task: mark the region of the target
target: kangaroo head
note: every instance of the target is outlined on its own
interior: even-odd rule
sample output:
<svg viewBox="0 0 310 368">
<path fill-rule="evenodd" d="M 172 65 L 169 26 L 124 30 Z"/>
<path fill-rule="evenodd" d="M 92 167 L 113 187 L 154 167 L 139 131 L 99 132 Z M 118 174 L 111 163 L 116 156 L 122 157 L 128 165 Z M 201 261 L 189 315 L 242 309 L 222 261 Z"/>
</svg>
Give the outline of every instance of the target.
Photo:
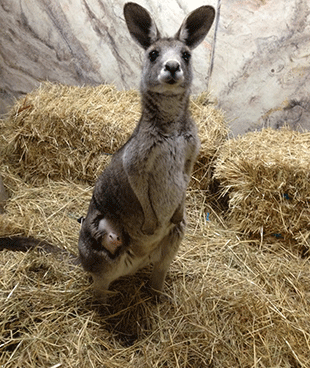
<svg viewBox="0 0 310 368">
<path fill-rule="evenodd" d="M 124 15 L 128 29 L 133 39 L 141 46 L 145 49 L 145 56 L 143 66 L 141 85 L 142 92 L 148 91 L 167 94 L 177 94 L 182 93 L 190 87 L 192 80 L 191 51 L 201 43 L 207 34 L 212 25 L 215 14 L 214 8 L 210 6 L 202 6 L 192 12 L 186 17 L 176 35 L 171 38 L 162 38 L 154 21 L 148 11 L 141 6 L 135 3 L 126 3 L 124 7 Z"/>
</svg>

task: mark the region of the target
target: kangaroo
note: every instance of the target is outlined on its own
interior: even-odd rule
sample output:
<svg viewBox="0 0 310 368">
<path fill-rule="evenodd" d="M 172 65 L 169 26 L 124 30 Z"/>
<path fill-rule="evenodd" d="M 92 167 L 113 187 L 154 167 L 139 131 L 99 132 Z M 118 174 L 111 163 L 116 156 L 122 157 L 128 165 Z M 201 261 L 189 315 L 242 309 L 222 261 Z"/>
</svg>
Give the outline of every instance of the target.
<svg viewBox="0 0 310 368">
<path fill-rule="evenodd" d="M 133 273 L 149 264 L 153 264 L 150 287 L 157 292 L 162 291 L 167 271 L 177 252 L 185 232 L 185 199 L 187 187 L 200 145 L 196 127 L 188 111 L 190 89 L 192 78 L 191 51 L 203 41 L 213 23 L 215 12 L 211 6 L 203 6 L 190 13 L 185 19 L 175 36 L 171 38 L 162 38 L 154 21 L 148 11 L 140 5 L 131 2 L 124 5 L 124 15 L 129 32 L 133 38 L 145 51 L 140 87 L 142 110 L 141 118 L 132 135 L 122 148 L 114 154 L 110 164 L 97 180 L 86 217 L 82 224 L 78 244 L 80 257 L 83 268 L 92 275 L 95 290 L 99 293 L 104 293 L 113 281 L 122 276 Z M 119 231 L 125 235 L 121 245 L 113 252 L 101 243 L 105 233 L 102 221 L 106 216 L 116 219 L 120 226 Z"/>
</svg>

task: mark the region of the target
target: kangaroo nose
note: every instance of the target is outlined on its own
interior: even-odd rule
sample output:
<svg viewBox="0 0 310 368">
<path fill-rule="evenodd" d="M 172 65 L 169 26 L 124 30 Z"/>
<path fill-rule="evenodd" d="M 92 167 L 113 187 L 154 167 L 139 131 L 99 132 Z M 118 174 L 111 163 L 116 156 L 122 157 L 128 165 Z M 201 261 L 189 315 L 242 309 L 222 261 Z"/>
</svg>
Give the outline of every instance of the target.
<svg viewBox="0 0 310 368">
<path fill-rule="evenodd" d="M 170 60 L 166 62 L 165 66 L 165 70 L 170 72 L 173 77 L 177 71 L 180 71 L 180 65 L 178 61 L 174 60 Z"/>
</svg>

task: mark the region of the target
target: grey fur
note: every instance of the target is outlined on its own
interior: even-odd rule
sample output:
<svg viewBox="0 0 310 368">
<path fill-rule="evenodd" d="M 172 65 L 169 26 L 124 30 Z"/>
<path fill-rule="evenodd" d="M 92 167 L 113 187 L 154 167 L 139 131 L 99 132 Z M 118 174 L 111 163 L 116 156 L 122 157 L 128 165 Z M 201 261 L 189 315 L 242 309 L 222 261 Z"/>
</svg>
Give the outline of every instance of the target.
<svg viewBox="0 0 310 368">
<path fill-rule="evenodd" d="M 158 291 L 162 290 L 167 271 L 176 254 L 183 237 L 185 228 L 185 202 L 186 190 L 199 147 L 196 125 L 191 118 L 188 109 L 190 89 L 192 81 L 191 50 L 203 40 L 211 27 L 214 17 L 214 9 L 209 6 L 202 6 L 186 17 L 179 30 L 174 38 L 162 38 L 153 19 L 144 8 L 134 3 L 127 3 L 124 7 L 124 13 L 128 29 L 134 40 L 145 49 L 145 54 L 140 88 L 142 104 L 142 114 L 139 122 L 128 142 L 113 156 L 111 163 L 101 175 L 96 183 L 86 218 L 82 223 L 78 245 L 82 265 L 93 277 L 95 289 L 100 293 L 108 289 L 110 283 L 120 277 L 134 272 L 148 264 L 153 263 L 153 271 L 151 279 L 151 287 Z M 112 255 L 101 243 L 104 233 L 100 228 L 100 221 L 107 217 L 122 235 L 122 245 Z"/>
</svg>

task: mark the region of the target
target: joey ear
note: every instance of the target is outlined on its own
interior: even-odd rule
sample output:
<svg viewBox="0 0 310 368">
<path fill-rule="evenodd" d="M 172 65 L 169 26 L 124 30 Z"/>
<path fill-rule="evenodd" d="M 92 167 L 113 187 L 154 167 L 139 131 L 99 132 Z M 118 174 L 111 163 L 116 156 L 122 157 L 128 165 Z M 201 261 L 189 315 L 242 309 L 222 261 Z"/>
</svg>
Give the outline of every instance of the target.
<svg viewBox="0 0 310 368">
<path fill-rule="evenodd" d="M 141 46 L 146 49 L 153 43 L 160 38 L 160 34 L 154 21 L 149 13 L 146 9 L 139 5 L 135 3 L 130 2 L 125 4 L 124 9 L 124 15 L 128 29 L 133 39 Z"/>
<path fill-rule="evenodd" d="M 214 20 L 215 14 L 215 9 L 211 6 L 201 6 L 195 10 L 190 13 L 185 19 L 182 24 L 179 30 L 175 36 L 175 38 L 185 43 L 189 48 L 193 49 L 199 45 L 203 40 L 209 31 L 211 27 Z"/>
</svg>

